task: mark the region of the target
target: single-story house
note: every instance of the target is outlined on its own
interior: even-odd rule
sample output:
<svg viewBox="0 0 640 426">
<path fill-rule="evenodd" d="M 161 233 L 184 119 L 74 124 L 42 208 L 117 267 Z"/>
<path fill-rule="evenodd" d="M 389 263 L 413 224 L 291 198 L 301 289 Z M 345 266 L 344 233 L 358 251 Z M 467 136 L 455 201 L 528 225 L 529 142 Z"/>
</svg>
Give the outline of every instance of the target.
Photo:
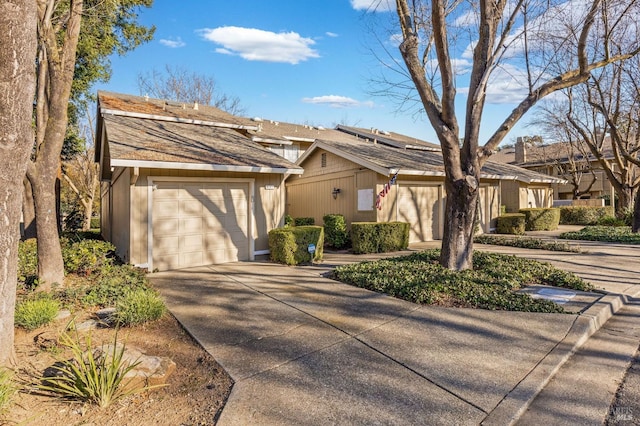
<svg viewBox="0 0 640 426">
<path fill-rule="evenodd" d="M 116 246 L 118 255 L 125 261 L 151 270 L 164 270 L 241 260 L 250 260 L 259 254 L 268 253 L 268 231 L 283 225 L 285 210 L 285 176 L 303 173 L 303 169 L 244 135 L 259 130 L 255 122 L 228 114 L 216 108 L 99 91 L 97 121 L 96 160 L 101 165 L 101 231 L 104 238 Z"/>
<path fill-rule="evenodd" d="M 380 138 L 375 132 L 368 135 L 362 132 L 345 132 L 340 126 L 337 130 L 327 131 L 305 152 L 297 162 L 305 171 L 303 175 L 292 175 L 287 177 L 287 212 L 294 217 L 314 217 L 316 223 L 322 223 L 322 218 L 325 214 L 336 213 L 344 215 L 348 224 L 354 221 L 403 221 L 411 223 L 410 242 L 441 239 L 445 221 L 444 212 L 446 192 L 444 185 L 445 172 L 441 152 L 432 146 L 401 139 Z M 489 161 L 482 169 L 480 187 L 479 220 L 482 231 L 487 232 L 493 231 L 502 204 L 522 203 L 519 190 L 514 192 L 514 199 L 503 199 L 501 190 L 504 185 L 518 188 L 539 187 L 541 198 L 551 192 L 550 185 L 558 179 L 517 167 Z M 378 201 L 378 195 L 395 175 L 395 182 Z"/>
<path fill-rule="evenodd" d="M 494 161 L 510 164 L 553 177 L 558 180 L 552 185 L 554 200 L 571 200 L 578 196 L 583 199 L 596 199 L 612 195 L 614 190 L 606 174 L 597 160 L 586 148 L 566 142 L 560 142 L 538 145 L 528 143 L 519 136 L 515 145 L 503 148 L 491 157 Z M 603 146 L 603 152 L 604 158 L 611 162 L 615 171 L 617 167 L 610 140 L 606 136 Z"/>
</svg>

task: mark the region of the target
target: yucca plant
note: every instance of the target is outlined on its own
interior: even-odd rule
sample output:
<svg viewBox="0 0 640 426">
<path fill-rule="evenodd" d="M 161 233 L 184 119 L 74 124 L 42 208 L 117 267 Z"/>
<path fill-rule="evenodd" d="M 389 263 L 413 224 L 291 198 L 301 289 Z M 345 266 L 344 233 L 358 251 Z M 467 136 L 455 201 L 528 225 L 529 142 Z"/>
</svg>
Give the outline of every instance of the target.
<svg viewBox="0 0 640 426">
<path fill-rule="evenodd" d="M 13 397 L 17 391 L 17 388 L 12 379 L 13 375 L 11 371 L 4 368 L 0 368 L 0 415 L 7 410 L 11 402 Z"/>
<path fill-rule="evenodd" d="M 55 376 L 43 378 L 39 389 L 67 398 L 80 400 L 96 404 L 102 408 L 109 406 L 113 402 L 130 395 L 149 389 L 148 386 L 136 388 L 130 386 L 131 379 L 125 380 L 125 375 L 139 364 L 139 361 L 131 363 L 124 359 L 125 345 L 117 345 L 117 331 L 112 346 L 106 350 L 103 344 L 101 350 L 92 350 L 91 334 L 86 335 L 83 347 L 77 330 L 73 336 L 66 332 L 61 335 L 60 340 L 61 345 L 71 350 L 73 355 L 71 359 L 58 362 L 52 367 L 56 372 Z"/>
</svg>

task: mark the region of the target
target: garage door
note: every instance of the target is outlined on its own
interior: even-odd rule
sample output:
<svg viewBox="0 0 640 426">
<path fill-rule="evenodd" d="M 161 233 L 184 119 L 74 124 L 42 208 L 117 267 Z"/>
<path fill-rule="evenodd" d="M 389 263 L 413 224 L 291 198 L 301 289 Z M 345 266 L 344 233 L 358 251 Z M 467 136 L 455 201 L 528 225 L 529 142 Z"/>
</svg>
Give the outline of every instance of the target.
<svg viewBox="0 0 640 426">
<path fill-rule="evenodd" d="M 249 259 L 249 184 L 245 182 L 154 182 L 152 210 L 152 247 L 153 269 L 166 270 Z"/>
<path fill-rule="evenodd" d="M 438 186 L 414 185 L 398 186 L 398 220 L 410 223 L 410 232 L 409 243 L 439 239 L 440 237 L 440 210 L 439 193 L 440 191 Z"/>
</svg>

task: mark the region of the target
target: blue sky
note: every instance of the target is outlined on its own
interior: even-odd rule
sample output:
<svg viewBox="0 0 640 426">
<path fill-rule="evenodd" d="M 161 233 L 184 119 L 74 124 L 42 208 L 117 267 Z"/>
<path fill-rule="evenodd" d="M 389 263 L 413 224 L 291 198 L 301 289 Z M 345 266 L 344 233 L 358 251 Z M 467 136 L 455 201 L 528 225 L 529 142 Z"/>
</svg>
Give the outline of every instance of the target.
<svg viewBox="0 0 640 426">
<path fill-rule="evenodd" d="M 243 0 L 239 1 L 155 0 L 151 9 L 141 9 L 140 23 L 157 27 L 155 39 L 123 57 L 114 56 L 112 60 L 113 75 L 109 83 L 97 85 L 96 89 L 141 95 L 136 76 L 155 70 L 161 71 L 168 65 L 213 77 L 222 92 L 239 97 L 247 116 L 288 122 L 332 127 L 340 123 L 401 133 L 438 143 L 435 134 L 424 114 L 398 113 L 396 104 L 392 99 L 371 95 L 377 88 L 371 78 L 382 70 L 382 64 L 369 52 L 381 46 L 373 38 L 367 24 L 371 22 L 365 11 L 372 0 Z M 495 85 L 498 89 L 490 99 L 495 102 L 488 104 L 481 134 L 482 143 L 515 106 L 511 93 L 505 86 Z M 526 117 L 506 138 L 505 143 L 534 130 L 524 128 Z M 389 12 L 379 11 L 377 18 L 390 20 L 396 16 L 394 10 Z M 459 110 L 464 107 L 465 98 L 463 88 L 455 99 Z M 384 45 L 399 59 L 399 53 L 391 41 L 383 40 Z M 459 114 L 459 123 L 465 122 Z"/>
</svg>

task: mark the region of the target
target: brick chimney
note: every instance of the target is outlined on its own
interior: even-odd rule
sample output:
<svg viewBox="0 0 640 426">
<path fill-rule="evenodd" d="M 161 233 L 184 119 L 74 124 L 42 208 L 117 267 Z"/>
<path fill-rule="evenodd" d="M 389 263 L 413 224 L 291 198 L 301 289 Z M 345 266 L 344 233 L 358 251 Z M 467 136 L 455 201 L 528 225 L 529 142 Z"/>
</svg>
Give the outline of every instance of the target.
<svg viewBox="0 0 640 426">
<path fill-rule="evenodd" d="M 515 163 L 518 164 L 525 163 L 527 160 L 526 149 L 525 142 L 524 142 L 522 137 L 517 137 L 517 140 L 515 146 Z"/>
</svg>

